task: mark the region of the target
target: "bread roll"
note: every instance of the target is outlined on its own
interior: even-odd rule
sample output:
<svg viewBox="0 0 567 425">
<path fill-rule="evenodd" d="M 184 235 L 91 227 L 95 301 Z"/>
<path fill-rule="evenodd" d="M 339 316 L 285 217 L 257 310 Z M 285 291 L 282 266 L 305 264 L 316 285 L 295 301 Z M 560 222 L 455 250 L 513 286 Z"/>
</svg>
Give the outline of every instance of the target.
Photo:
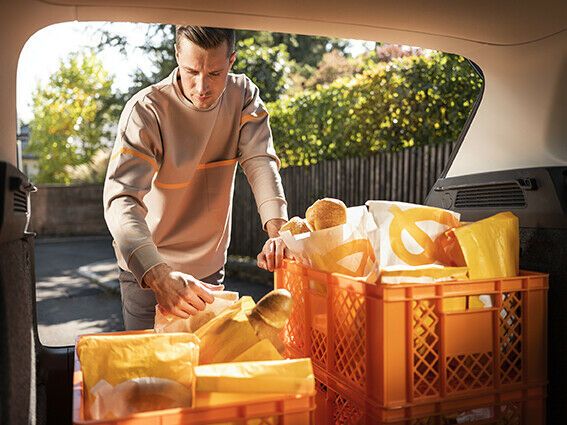
<svg viewBox="0 0 567 425">
<path fill-rule="evenodd" d="M 290 219 L 286 224 L 281 227 L 280 231 L 282 232 L 288 230 L 294 235 L 311 232 L 312 231 L 305 220 L 299 217 L 295 216 Z"/>
<path fill-rule="evenodd" d="M 306 219 L 310 226 L 315 230 L 320 230 L 345 224 L 347 220 L 347 209 L 345 204 L 339 200 L 331 198 L 323 198 L 325 199 L 318 200 L 306 210 Z"/>
<path fill-rule="evenodd" d="M 254 329 L 257 336 L 260 340 L 267 339 L 271 341 L 278 351 L 283 352 L 283 345 L 278 335 L 286 324 L 291 313 L 292 305 L 292 301 L 291 294 L 285 289 L 276 289 L 269 293 L 260 300 L 248 315 L 249 322 Z"/>
</svg>

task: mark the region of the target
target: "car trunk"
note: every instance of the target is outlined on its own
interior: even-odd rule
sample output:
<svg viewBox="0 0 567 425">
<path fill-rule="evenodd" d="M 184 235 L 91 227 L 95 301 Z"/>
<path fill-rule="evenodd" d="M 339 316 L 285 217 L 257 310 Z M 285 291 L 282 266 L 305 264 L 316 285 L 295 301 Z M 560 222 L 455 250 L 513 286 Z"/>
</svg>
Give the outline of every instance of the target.
<svg viewBox="0 0 567 425">
<path fill-rule="evenodd" d="M 2 329 L 0 347 L 0 364 L 2 368 L 0 392 L 0 423 L 71 424 L 73 347 L 50 348 L 42 346 L 38 339 L 35 309 L 34 236 L 26 233 L 27 205 L 19 199 L 31 189 L 26 178 L 12 166 L 0 162 L 0 194 L 2 218 L 0 229 L 0 323 Z M 500 172 L 439 179 L 427 199 L 427 204 L 455 210 L 461 213 L 464 220 L 477 220 L 501 211 L 510 210 L 520 217 L 521 229 L 521 265 L 523 269 L 549 273 L 548 334 L 548 423 L 559 423 L 562 405 L 567 401 L 567 364 L 561 360 L 567 355 L 567 339 L 565 333 L 567 310 L 562 305 L 567 302 L 567 268 L 562 261 L 567 255 L 567 221 L 565 216 L 567 200 L 567 167 L 554 167 Z"/>
</svg>

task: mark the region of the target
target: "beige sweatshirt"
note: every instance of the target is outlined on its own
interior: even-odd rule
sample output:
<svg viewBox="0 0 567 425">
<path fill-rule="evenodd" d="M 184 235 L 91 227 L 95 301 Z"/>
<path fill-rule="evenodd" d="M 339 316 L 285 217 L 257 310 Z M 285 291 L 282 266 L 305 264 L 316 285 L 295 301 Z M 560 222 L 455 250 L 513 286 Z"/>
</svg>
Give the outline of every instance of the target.
<svg viewBox="0 0 567 425">
<path fill-rule="evenodd" d="M 287 219 L 287 206 L 278 170 L 280 165 L 274 149 L 267 111 L 259 96 L 259 90 L 246 76 L 229 74 L 226 89 L 215 104 L 206 110 L 198 110 L 182 93 L 175 69 L 166 79 L 139 92 L 127 102 L 120 118 L 118 132 L 108 169 L 104 189 L 104 206 L 106 222 L 114 239 L 113 243 L 119 266 L 132 272 L 140 283 L 147 271 L 157 264 L 165 262 L 176 270 L 202 278 L 219 270 L 225 263 L 230 240 L 233 191 L 237 162 L 243 168 L 255 197 L 262 224 L 274 218 Z"/>
</svg>

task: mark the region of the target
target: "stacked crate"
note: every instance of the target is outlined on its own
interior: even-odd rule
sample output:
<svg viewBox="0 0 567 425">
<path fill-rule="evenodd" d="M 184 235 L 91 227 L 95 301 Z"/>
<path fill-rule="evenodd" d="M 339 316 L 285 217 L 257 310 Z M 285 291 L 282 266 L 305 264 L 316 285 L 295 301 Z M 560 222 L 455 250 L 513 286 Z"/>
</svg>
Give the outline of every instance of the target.
<svg viewBox="0 0 567 425">
<path fill-rule="evenodd" d="M 370 285 L 345 276 L 320 272 L 286 260 L 275 276 L 276 287 L 289 289 L 295 303 L 284 336 L 288 357 L 312 357 L 317 383 L 317 422 L 321 424 L 438 424 L 461 423 L 486 424 L 543 424 L 545 420 L 547 297 L 548 275 L 527 272 L 512 278 L 473 280 L 433 284 Z"/>
</svg>

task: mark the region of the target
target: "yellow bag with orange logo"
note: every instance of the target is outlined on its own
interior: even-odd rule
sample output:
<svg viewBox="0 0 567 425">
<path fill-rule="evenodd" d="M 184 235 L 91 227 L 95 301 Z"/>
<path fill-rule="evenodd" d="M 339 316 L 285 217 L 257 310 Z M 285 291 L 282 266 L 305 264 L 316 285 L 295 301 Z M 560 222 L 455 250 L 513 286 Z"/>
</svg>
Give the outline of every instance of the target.
<svg viewBox="0 0 567 425">
<path fill-rule="evenodd" d="M 364 206 L 347 208 L 347 224 L 301 234 L 295 236 L 288 231 L 279 232 L 288 249 L 296 259 L 306 266 L 330 273 L 339 273 L 354 277 L 369 283 L 375 283 L 377 279 L 378 263 L 375 253 L 375 248 L 378 249 L 378 236 L 376 224 Z"/>
</svg>

